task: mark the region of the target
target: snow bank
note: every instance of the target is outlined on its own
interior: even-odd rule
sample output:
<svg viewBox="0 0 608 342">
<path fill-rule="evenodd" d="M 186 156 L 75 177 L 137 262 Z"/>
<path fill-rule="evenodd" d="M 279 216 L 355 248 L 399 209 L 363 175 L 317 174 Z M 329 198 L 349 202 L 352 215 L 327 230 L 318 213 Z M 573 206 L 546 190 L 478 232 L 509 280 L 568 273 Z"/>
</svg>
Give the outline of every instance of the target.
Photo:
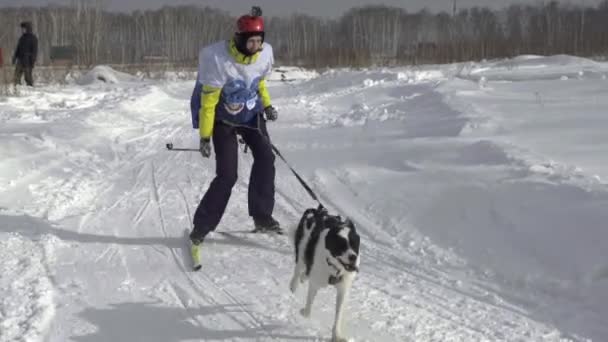
<svg viewBox="0 0 608 342">
<path fill-rule="evenodd" d="M 441 70 L 406 70 L 397 72 L 397 80 L 404 80 L 410 83 L 415 83 L 429 81 L 435 81 L 440 80 L 445 78 L 444 72 Z"/>
<path fill-rule="evenodd" d="M 535 79 L 544 80 L 569 79 L 569 78 L 580 79 L 584 78 L 599 79 L 604 78 L 608 71 L 608 64 L 596 62 L 589 59 L 579 57 L 564 55 L 545 56 L 523 55 L 509 59 L 490 62 L 474 63 L 467 64 L 459 76 L 478 80 L 482 78 L 489 80 L 522 81 Z"/>
<path fill-rule="evenodd" d="M 497 62 L 491 67 L 496 68 L 527 68 L 532 69 L 537 68 L 560 67 L 582 66 L 593 67 L 599 67 L 600 64 L 588 59 L 580 57 L 565 55 L 544 56 L 526 55 L 518 56 L 514 58 L 503 61 Z"/>
<path fill-rule="evenodd" d="M 516 290 L 521 300 L 539 303 L 536 310 L 568 327 L 585 330 L 599 341 L 603 341 L 608 334 L 594 313 L 604 314 L 608 304 L 607 257 L 603 243 L 608 240 L 607 216 L 602 208 L 608 204 L 605 182 L 608 177 L 608 141 L 606 137 L 608 96 L 604 74 L 608 71 L 607 64 L 570 56 L 520 56 L 513 59 L 487 63 L 472 63 L 468 78 L 476 82 L 456 78 L 438 87 L 450 106 L 462 112 L 468 121 L 459 135 L 465 139 L 490 139 L 510 156 L 509 171 L 493 185 L 485 186 L 472 185 L 456 186 L 445 192 L 421 222 L 440 245 L 453 246 L 473 264 L 483 265 L 496 277 Z"/>
<path fill-rule="evenodd" d="M 276 67 L 273 69 L 271 74 L 268 78 L 268 80 L 273 81 L 299 81 L 313 79 L 319 75 L 317 71 L 313 70 L 308 70 L 303 68 L 297 67 L 292 67 L 287 66 L 283 67 Z"/>
<path fill-rule="evenodd" d="M 115 84 L 123 82 L 133 82 L 138 80 L 137 78 L 131 75 L 117 71 L 108 66 L 99 65 L 95 67 L 85 74 L 77 79 L 76 78 L 76 83 L 80 85 L 87 85 L 100 82 L 105 83 Z"/>
</svg>

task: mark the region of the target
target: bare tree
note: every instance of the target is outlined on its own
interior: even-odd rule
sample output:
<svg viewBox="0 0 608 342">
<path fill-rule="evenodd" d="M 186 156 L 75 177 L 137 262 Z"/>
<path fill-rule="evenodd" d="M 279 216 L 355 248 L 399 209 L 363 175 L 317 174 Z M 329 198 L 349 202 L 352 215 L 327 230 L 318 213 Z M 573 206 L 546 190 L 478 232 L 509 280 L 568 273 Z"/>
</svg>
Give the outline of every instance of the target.
<svg viewBox="0 0 608 342">
<path fill-rule="evenodd" d="M 583 56 L 599 56 L 608 54 L 608 0 L 604 0 L 597 6 L 564 5 L 554 1 L 536 5 L 513 5 L 503 10 L 490 10 L 486 8 L 459 9 L 455 0 L 451 13 L 433 13 L 424 10 L 416 13 L 408 13 L 405 9 L 382 6 L 368 6 L 350 9 L 339 19 L 322 19 L 302 14 L 294 14 L 288 17 L 266 18 L 267 30 L 266 40 L 273 44 L 275 56 L 280 63 L 313 67 L 387 65 L 397 64 L 451 62 L 477 59 L 507 57 L 523 54 L 554 54 L 565 53 Z M 39 38 L 39 63 L 48 64 L 51 45 L 74 45 L 78 52 L 77 63 L 86 66 L 102 63 L 121 64 L 137 64 L 156 59 L 169 63 L 195 66 L 200 46 L 222 39 L 230 39 L 234 33 L 235 18 L 223 11 L 207 7 L 185 6 L 168 6 L 157 10 L 135 11 L 131 13 L 116 13 L 104 11 L 102 0 L 73 0 L 71 6 L 0 8 L 0 44 L 3 48 L 4 60 L 10 60 L 15 45 L 19 36 L 19 23 L 25 20 L 32 21 Z"/>
</svg>

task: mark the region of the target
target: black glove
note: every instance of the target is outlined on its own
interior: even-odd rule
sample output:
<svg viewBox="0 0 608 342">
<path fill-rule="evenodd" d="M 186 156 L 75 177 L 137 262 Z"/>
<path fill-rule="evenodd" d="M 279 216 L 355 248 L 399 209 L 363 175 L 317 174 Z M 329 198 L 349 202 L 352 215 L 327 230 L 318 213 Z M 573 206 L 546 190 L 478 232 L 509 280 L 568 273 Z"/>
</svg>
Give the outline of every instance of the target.
<svg viewBox="0 0 608 342">
<path fill-rule="evenodd" d="M 201 138 L 200 141 L 199 150 L 201 154 L 204 158 L 209 158 L 211 154 L 211 143 L 209 138 Z"/>
<path fill-rule="evenodd" d="M 272 106 L 267 106 L 269 107 L 264 108 L 264 112 L 267 120 L 273 121 L 277 120 L 278 116 L 278 113 L 276 109 Z"/>
</svg>

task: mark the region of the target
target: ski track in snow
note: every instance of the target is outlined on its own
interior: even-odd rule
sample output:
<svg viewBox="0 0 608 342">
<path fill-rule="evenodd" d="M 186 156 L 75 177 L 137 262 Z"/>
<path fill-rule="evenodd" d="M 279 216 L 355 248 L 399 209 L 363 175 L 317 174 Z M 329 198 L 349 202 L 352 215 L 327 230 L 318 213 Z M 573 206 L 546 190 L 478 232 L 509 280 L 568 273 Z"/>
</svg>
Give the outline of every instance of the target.
<svg viewBox="0 0 608 342">
<path fill-rule="evenodd" d="M 129 82 L 112 85 L 41 87 L 0 103 L 2 113 L 1 149 L 0 199 L 0 341 L 211 341 L 327 341 L 332 329 L 335 291 L 328 289 L 319 292 L 310 321 L 297 313 L 305 301 L 305 285 L 293 297 L 288 288 L 293 263 L 292 250 L 286 237 L 243 234 L 253 226 L 247 212 L 247 188 L 251 155 L 239 153 L 239 177 L 223 222 L 203 246 L 203 270 L 191 273 L 187 240 L 193 212 L 215 172 L 213 158 L 204 161 L 198 153 L 169 152 L 163 146 L 171 140 L 176 146 L 196 146 L 196 135 L 189 127 L 188 98 L 193 82 Z M 347 71 L 332 71 L 314 79 L 293 83 L 273 83 L 271 91 L 282 116 L 277 123 L 269 123 L 272 137 L 287 159 L 309 180 L 329 208 L 352 218 L 362 236 L 362 266 L 347 303 L 346 331 L 357 341 L 586 341 L 585 335 L 608 336 L 594 310 L 582 313 L 592 323 L 580 325 L 565 313 L 571 302 L 563 301 L 553 314 L 541 305 L 544 298 L 556 302 L 567 289 L 545 287 L 541 279 L 518 284 L 466 259 L 465 245 L 441 245 L 454 218 L 468 219 L 467 205 L 458 205 L 459 195 L 488 211 L 488 224 L 508 227 L 517 225 L 501 209 L 506 200 L 485 193 L 496 189 L 517 199 L 519 183 L 526 187 L 535 182 L 558 182 L 558 188 L 599 186 L 587 176 L 550 163 L 553 179 L 537 168 L 545 162 L 518 150 L 516 146 L 475 134 L 500 131 L 500 122 L 493 122 L 489 131 L 478 111 L 459 96 L 479 89 L 477 83 L 452 77 L 456 66 L 439 71 L 414 69 Z M 277 157 L 277 217 L 289 230 L 306 208 L 315 205 Z M 451 194 L 449 205 L 430 199 Z"/>
</svg>

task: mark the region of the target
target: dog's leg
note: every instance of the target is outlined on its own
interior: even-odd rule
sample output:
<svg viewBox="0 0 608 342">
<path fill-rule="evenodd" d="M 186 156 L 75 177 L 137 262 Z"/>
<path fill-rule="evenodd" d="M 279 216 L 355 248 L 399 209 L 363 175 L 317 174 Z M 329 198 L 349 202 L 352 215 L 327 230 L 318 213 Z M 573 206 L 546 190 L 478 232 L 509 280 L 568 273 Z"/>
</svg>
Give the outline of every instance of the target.
<svg viewBox="0 0 608 342">
<path fill-rule="evenodd" d="M 343 314 L 345 302 L 347 297 L 350 286 L 351 285 L 349 279 L 345 279 L 336 286 L 337 294 L 336 299 L 336 303 L 335 320 L 333 329 L 333 333 L 332 342 L 347 342 L 348 340 L 343 334 L 342 326 L 343 320 Z"/>
<path fill-rule="evenodd" d="M 307 299 L 306 303 L 304 308 L 300 310 L 300 313 L 305 317 L 310 317 L 312 308 L 312 305 L 319 288 L 317 284 L 313 281 L 309 281 L 309 285 Z"/>
<path fill-rule="evenodd" d="M 304 283 L 306 281 L 307 277 L 306 273 L 303 269 L 300 273 L 299 278 L 300 283 Z"/>
<path fill-rule="evenodd" d="M 301 280 L 300 280 L 302 276 L 303 270 L 303 266 L 299 261 L 295 266 L 294 268 L 294 272 L 290 282 L 290 289 L 292 293 L 295 293 Z"/>
</svg>

